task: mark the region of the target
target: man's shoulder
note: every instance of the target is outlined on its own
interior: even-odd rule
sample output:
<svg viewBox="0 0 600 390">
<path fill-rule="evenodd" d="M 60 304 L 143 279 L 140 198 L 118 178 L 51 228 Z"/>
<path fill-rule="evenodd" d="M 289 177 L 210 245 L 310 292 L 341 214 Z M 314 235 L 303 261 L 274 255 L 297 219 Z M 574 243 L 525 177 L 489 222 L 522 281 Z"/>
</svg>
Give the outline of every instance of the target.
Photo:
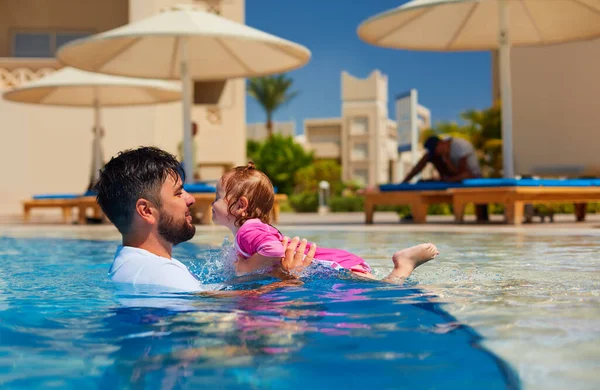
<svg viewBox="0 0 600 390">
<path fill-rule="evenodd" d="M 453 144 L 460 145 L 471 145 L 470 141 L 460 137 L 452 137 L 451 139 Z"/>
<path fill-rule="evenodd" d="M 457 148 L 455 149 L 461 151 L 470 150 L 474 150 L 473 145 L 468 140 L 461 138 L 454 138 L 453 136 L 451 144 L 452 149 L 453 148 Z"/>
<path fill-rule="evenodd" d="M 114 261 L 108 276 L 115 282 L 127 283 L 137 285 L 152 285 L 165 287 L 182 291 L 196 291 L 204 289 L 196 278 L 192 275 L 184 264 L 175 259 L 170 259 L 159 256 L 139 248 L 129 247 L 124 246 L 117 249 Z"/>
<path fill-rule="evenodd" d="M 127 246 L 119 246 L 116 251 L 115 256 L 115 263 L 130 262 L 141 262 L 157 264 L 166 263 L 170 261 L 170 259 L 164 258 L 162 257 L 140 248 L 131 247 Z"/>
</svg>

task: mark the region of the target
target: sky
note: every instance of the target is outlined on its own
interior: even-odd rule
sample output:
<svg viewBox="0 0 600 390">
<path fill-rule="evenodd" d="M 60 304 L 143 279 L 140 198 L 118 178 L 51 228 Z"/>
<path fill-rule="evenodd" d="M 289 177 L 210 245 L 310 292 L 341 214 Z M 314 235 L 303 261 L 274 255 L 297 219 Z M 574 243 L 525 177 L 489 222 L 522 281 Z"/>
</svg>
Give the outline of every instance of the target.
<svg viewBox="0 0 600 390">
<path fill-rule="evenodd" d="M 458 122 L 460 113 L 468 109 L 481 109 L 491 105 L 491 69 L 489 52 L 469 52 L 451 53 L 398 50 L 372 46 L 360 40 L 356 32 L 359 23 L 372 16 L 407 2 L 402 0 L 246 0 L 246 24 L 264 31 L 306 46 L 312 53 L 311 61 L 305 66 L 287 74 L 294 80 L 293 89 L 299 92 L 298 96 L 275 113 L 275 121 L 296 121 L 296 134 L 303 133 L 303 119 L 314 118 L 339 117 L 341 113 L 341 72 L 346 71 L 356 77 L 365 78 L 376 68 L 388 76 L 388 110 L 390 118 L 395 119 L 394 97 L 413 88 L 418 89 L 419 103 L 431 109 L 433 122 L 453 120 Z M 247 123 L 265 122 L 265 115 L 261 108 L 251 97 L 247 97 Z"/>
</svg>

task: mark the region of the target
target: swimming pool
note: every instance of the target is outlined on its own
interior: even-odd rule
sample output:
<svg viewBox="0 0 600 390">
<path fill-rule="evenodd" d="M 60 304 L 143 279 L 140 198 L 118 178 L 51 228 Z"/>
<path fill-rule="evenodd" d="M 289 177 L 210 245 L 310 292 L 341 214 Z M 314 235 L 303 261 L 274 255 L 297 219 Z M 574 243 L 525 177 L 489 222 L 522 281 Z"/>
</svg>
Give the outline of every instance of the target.
<svg viewBox="0 0 600 390">
<path fill-rule="evenodd" d="M 389 268 L 389 256 L 394 249 L 423 241 L 434 241 L 443 253 L 439 260 L 420 268 L 409 283 L 402 287 L 351 281 L 342 275 L 312 274 L 303 286 L 279 290 L 259 298 L 213 298 L 134 291 L 117 288 L 105 278 L 117 242 L 85 239 L 0 237 L 0 387 L 5 388 L 123 388 L 297 388 L 304 385 L 313 388 L 517 388 L 596 388 L 598 381 L 600 317 L 598 291 L 600 263 L 596 237 L 429 233 L 413 234 L 379 231 L 285 231 L 316 240 L 323 245 L 346 247 L 365 257 L 381 275 Z M 216 281 L 227 266 L 218 262 L 222 250 L 214 244 L 226 235 L 223 231 L 199 232 L 195 240 L 176 248 L 175 255 L 208 280 Z"/>
</svg>

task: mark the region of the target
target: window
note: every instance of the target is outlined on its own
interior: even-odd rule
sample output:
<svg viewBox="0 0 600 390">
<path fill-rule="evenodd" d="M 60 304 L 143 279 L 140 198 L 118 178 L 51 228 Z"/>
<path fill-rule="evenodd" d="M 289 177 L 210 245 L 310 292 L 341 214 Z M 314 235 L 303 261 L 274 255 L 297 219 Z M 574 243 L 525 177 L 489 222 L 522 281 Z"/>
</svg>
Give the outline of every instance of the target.
<svg viewBox="0 0 600 390">
<path fill-rule="evenodd" d="M 16 32 L 13 36 L 13 42 L 12 53 L 13 57 L 17 57 L 22 58 L 26 57 L 31 58 L 46 58 L 53 57 L 59 47 L 73 40 L 85 37 L 90 35 L 90 33 L 48 32 Z"/>
<path fill-rule="evenodd" d="M 39 33 L 16 33 L 14 38 L 13 55 L 15 57 L 53 57 L 51 37 L 49 34 Z"/>
<path fill-rule="evenodd" d="M 352 135 L 356 135 L 367 134 L 368 132 L 368 118 L 366 117 L 354 117 L 356 118 L 352 118 L 350 128 L 350 134 Z"/>
<path fill-rule="evenodd" d="M 58 33 L 56 34 L 55 35 L 55 51 L 59 49 L 60 47 L 69 42 L 77 39 L 84 38 L 92 34 L 88 33 Z"/>
<path fill-rule="evenodd" d="M 369 145 L 366 143 L 363 143 L 359 144 L 355 144 L 352 149 L 352 160 L 355 161 L 363 161 L 368 159 L 368 151 Z"/>
</svg>

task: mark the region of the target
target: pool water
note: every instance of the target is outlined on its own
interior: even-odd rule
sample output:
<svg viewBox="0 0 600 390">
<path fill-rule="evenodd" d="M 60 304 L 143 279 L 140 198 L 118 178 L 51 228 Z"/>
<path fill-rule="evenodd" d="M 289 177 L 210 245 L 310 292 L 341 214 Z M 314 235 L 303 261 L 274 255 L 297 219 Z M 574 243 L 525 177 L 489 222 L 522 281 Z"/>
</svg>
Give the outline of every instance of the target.
<svg viewBox="0 0 600 390">
<path fill-rule="evenodd" d="M 323 246 L 344 247 L 366 258 L 381 277 L 390 269 L 390 256 L 393 250 L 425 241 L 434 241 L 442 253 L 438 259 L 420 268 L 403 287 L 355 281 L 342 274 L 317 270 L 306 277 L 304 285 L 285 288 L 257 297 L 215 298 L 118 287 L 105 277 L 118 242 L 86 239 L 0 237 L 0 388 L 220 388 L 227 389 L 330 388 L 491 388 L 588 389 L 598 388 L 600 359 L 600 307 L 599 303 L 600 265 L 597 237 L 494 234 L 452 234 L 344 231 L 288 231 L 319 242 Z M 231 268 L 218 244 L 226 234 L 218 230 L 209 233 L 200 232 L 192 242 L 177 246 L 174 255 L 208 283 L 230 278 Z M 239 285 L 235 289 L 252 289 L 268 282 L 260 281 Z"/>
</svg>

